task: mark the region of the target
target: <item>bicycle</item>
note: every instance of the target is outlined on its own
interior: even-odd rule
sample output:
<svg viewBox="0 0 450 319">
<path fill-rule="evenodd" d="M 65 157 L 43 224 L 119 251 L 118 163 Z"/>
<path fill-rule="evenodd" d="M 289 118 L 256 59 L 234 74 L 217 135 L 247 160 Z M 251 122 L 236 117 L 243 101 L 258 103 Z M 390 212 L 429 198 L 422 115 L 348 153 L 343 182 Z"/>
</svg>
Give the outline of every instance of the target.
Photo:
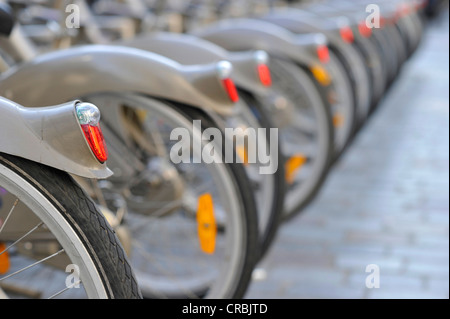
<svg viewBox="0 0 450 319">
<path fill-rule="evenodd" d="M 101 131 L 97 122 L 100 113 L 94 105 L 77 101 L 58 106 L 28 109 L 0 97 L 0 109 L 2 114 L 0 129 L 1 136 L 0 143 L 0 298 L 60 298 L 112 298 L 117 299 L 142 298 L 132 269 L 121 244 L 114 232 L 100 213 L 92 200 L 75 182 L 70 173 L 93 181 L 111 176 L 111 172 L 105 165 L 107 150 L 101 138 Z M 39 280 L 40 276 L 46 276 L 46 283 Z"/>
</svg>

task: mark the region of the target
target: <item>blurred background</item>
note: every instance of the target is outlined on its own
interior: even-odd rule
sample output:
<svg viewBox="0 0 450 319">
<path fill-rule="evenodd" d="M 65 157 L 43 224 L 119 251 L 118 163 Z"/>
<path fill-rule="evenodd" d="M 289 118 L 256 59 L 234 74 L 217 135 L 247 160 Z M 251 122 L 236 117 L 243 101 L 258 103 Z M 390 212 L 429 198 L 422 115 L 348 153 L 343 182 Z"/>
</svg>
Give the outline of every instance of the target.
<svg viewBox="0 0 450 319">
<path fill-rule="evenodd" d="M 405 65 L 404 69 L 375 114 L 334 168 L 322 191 L 314 203 L 299 216 L 283 226 L 271 250 L 255 272 L 247 298 L 449 298 L 449 50 L 449 13 L 447 4 L 434 14 L 427 28 L 421 46 L 416 53 Z M 379 288 L 366 288 L 366 278 L 375 272 L 365 267 L 372 264 L 379 265 Z"/>
</svg>

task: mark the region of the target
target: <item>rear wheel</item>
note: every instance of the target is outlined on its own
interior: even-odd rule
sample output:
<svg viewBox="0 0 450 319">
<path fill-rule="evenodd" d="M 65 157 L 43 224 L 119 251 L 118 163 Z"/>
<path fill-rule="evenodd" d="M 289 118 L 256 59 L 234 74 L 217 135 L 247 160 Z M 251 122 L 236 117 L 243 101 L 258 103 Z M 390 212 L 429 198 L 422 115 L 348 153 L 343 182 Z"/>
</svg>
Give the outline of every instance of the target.
<svg viewBox="0 0 450 319">
<path fill-rule="evenodd" d="M 365 63 L 368 68 L 370 72 L 371 78 L 371 85 L 373 89 L 371 112 L 376 106 L 383 96 L 386 86 L 387 73 L 386 66 L 383 62 L 382 57 L 382 53 L 379 47 L 377 47 L 373 41 L 369 38 L 365 38 L 359 37 L 355 44 L 362 54 L 363 54 Z"/>
<path fill-rule="evenodd" d="M 285 176 L 285 159 L 281 151 L 279 143 L 278 129 L 264 107 L 260 105 L 254 95 L 248 92 L 240 90 L 239 95 L 243 102 L 236 105 L 238 109 L 234 115 L 225 119 L 227 127 L 253 128 L 257 130 L 262 129 L 265 134 L 265 140 L 257 139 L 257 150 L 263 146 L 269 156 L 263 160 L 269 163 L 263 163 L 260 159 L 254 163 L 247 163 L 245 167 L 251 181 L 258 211 L 258 216 L 260 239 L 260 259 L 265 255 L 275 237 L 283 216 L 283 208 L 286 189 Z M 272 136 L 273 130 L 277 130 L 276 137 Z M 265 168 L 268 172 L 262 173 L 261 168 Z M 272 170 L 267 169 L 272 165 Z"/>
<path fill-rule="evenodd" d="M 277 58 L 271 58 L 270 67 L 273 79 L 272 94 L 268 97 L 260 98 L 261 103 L 267 110 L 268 114 L 280 131 L 280 144 L 282 153 L 286 159 L 285 177 L 287 186 L 284 209 L 284 220 L 297 215 L 315 196 L 319 190 L 328 172 L 329 165 L 335 154 L 334 133 L 330 106 L 322 95 L 309 74 L 295 63 Z"/>
<path fill-rule="evenodd" d="M 102 128 L 110 150 L 109 167 L 116 173 L 107 183 L 85 186 L 99 203 L 122 236 L 144 297 L 151 298 L 241 298 L 246 290 L 259 252 L 257 211 L 250 183 L 242 163 L 225 163 L 225 143 L 222 132 L 208 115 L 200 111 L 194 112 L 191 107 L 153 99 L 133 94 L 100 94 L 82 99 L 96 104 L 102 111 Z M 213 133 L 219 133 L 218 140 L 209 141 L 204 139 Z M 207 146 L 214 147 L 214 152 L 205 151 Z"/>
<path fill-rule="evenodd" d="M 113 231 L 92 201 L 74 181 L 69 175 L 42 165 L 19 158 L 0 153 L 0 247 L 0 295 L 10 298 L 140 298 L 140 293 L 131 268 L 120 243 Z"/>
<path fill-rule="evenodd" d="M 335 146 L 335 153 L 337 158 L 343 152 L 351 139 L 356 126 L 357 112 L 356 113 L 357 107 L 352 91 L 350 78 L 343 64 L 334 52 L 330 52 L 330 60 L 326 65 L 330 73 L 331 79 L 331 87 L 328 98 L 331 105 L 331 113 L 334 130 Z"/>
</svg>

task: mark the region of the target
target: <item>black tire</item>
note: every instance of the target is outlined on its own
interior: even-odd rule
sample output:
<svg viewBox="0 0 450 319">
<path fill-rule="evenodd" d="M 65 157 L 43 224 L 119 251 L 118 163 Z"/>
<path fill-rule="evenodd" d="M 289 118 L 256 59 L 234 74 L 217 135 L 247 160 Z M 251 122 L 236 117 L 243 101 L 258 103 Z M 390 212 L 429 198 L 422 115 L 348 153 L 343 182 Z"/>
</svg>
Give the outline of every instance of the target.
<svg viewBox="0 0 450 319">
<path fill-rule="evenodd" d="M 310 174 L 309 178 L 299 187 L 292 187 L 292 185 L 287 185 L 284 210 L 283 215 L 283 221 L 286 221 L 296 216 L 315 198 L 327 176 L 331 164 L 335 157 L 335 146 L 334 127 L 332 122 L 331 109 L 331 105 L 328 100 L 328 87 L 325 87 L 318 83 L 310 71 L 290 60 L 286 60 L 281 58 L 272 57 L 270 67 L 274 84 L 274 88 L 282 95 L 289 98 L 294 103 L 296 110 L 307 110 L 307 112 L 313 112 L 317 132 L 315 132 L 318 152 L 314 165 L 314 173 Z M 268 100 L 261 100 L 261 103 L 268 103 Z M 281 152 L 292 151 L 286 149 Z"/>
<path fill-rule="evenodd" d="M 260 249 L 259 242 L 257 207 L 253 195 L 252 187 L 243 163 L 227 163 L 225 136 L 221 128 L 222 121 L 213 114 L 209 114 L 192 106 L 132 93 L 101 93 L 81 98 L 98 106 L 102 111 L 102 125 L 106 141 L 110 141 L 110 168 L 115 172 L 120 171 L 120 166 L 114 161 L 125 152 L 140 155 L 143 163 L 153 158 L 163 157 L 184 183 L 183 194 L 193 191 L 195 200 L 199 198 L 196 193 L 197 182 L 203 186 L 213 183 L 199 193 L 220 191 L 214 194 L 219 200 L 217 207 L 226 205 L 228 215 L 220 221 L 220 214 L 218 219 L 217 228 L 219 250 L 210 254 L 200 249 L 197 223 L 195 218 L 197 213 L 197 200 L 194 205 L 177 207 L 164 212 L 167 201 L 177 204 L 178 197 L 151 200 L 146 193 L 142 198 L 142 203 L 152 202 L 158 211 L 157 215 L 150 215 L 156 210 L 144 204 L 141 209 L 133 196 L 123 198 L 128 212 L 119 225 L 129 229 L 129 236 L 121 237 L 130 244 L 129 257 L 144 298 L 157 299 L 215 298 L 219 299 L 242 298 L 247 290 L 255 264 L 258 259 Z M 174 128 L 185 128 L 192 134 L 194 130 L 193 123 L 196 119 L 201 122 L 199 134 L 203 135 L 205 128 L 220 129 L 222 153 L 215 155 L 221 163 L 213 162 L 209 163 L 202 161 L 194 163 L 176 163 L 171 160 L 169 154 L 175 141 L 170 136 Z M 161 152 L 142 150 L 142 146 L 134 140 L 126 144 L 120 144 L 127 139 L 128 128 L 122 122 L 121 113 L 124 109 L 129 111 L 128 118 L 141 111 L 156 122 L 144 122 L 143 136 L 151 143 L 156 143 L 150 128 L 161 129 L 162 136 L 157 134 L 162 150 Z M 110 187 L 105 190 L 109 196 L 124 193 L 120 173 L 108 180 Z M 114 215 L 118 208 L 106 202 L 101 207 L 109 208 Z M 146 168 L 137 167 L 137 174 L 142 174 Z M 133 173 L 125 177 L 126 181 L 133 179 Z M 170 236 L 166 241 L 160 239 L 166 235 Z M 210 273 L 215 269 L 219 269 L 218 273 Z M 235 159 L 236 150 L 232 148 Z M 193 168 L 199 163 L 198 170 Z M 152 186 L 143 188 L 152 190 Z M 205 257 L 212 257 L 208 261 Z"/>
<path fill-rule="evenodd" d="M 236 275 L 236 280 L 234 288 L 230 291 L 229 295 L 223 298 L 240 299 L 244 297 L 250 283 L 253 270 L 255 266 L 260 259 L 262 247 L 258 230 L 258 225 L 257 208 L 253 194 L 252 186 L 248 178 L 243 164 L 239 163 L 227 163 L 226 165 L 230 172 L 234 181 L 234 185 L 241 197 L 241 201 L 242 211 L 246 213 L 242 217 L 246 227 L 246 248 L 245 246 L 246 253 L 244 257 L 241 261 L 241 273 Z M 202 126 L 202 130 L 209 128 L 216 128 L 221 126 L 209 115 L 199 109 L 173 103 L 167 102 L 167 104 L 186 116 L 190 121 L 195 120 L 201 120 Z M 222 145 L 226 145 L 224 139 Z"/>
<path fill-rule="evenodd" d="M 259 259 L 262 259 L 266 254 L 276 235 L 283 218 L 283 214 L 284 200 L 286 191 L 285 172 L 285 163 L 286 161 L 281 151 L 280 147 L 278 147 L 278 168 L 277 172 L 273 174 L 274 182 L 273 196 L 274 200 L 272 203 L 269 225 L 266 229 L 264 233 L 260 235 L 260 254 Z M 267 140 L 270 145 L 270 139 L 269 132 L 270 128 L 275 128 L 275 126 L 270 119 L 265 110 L 257 101 L 255 97 L 251 93 L 240 90 L 239 93 L 240 96 L 250 108 L 259 122 L 261 128 L 267 129 Z"/>
<path fill-rule="evenodd" d="M 324 114 L 324 117 L 328 119 L 328 125 L 329 129 L 326 134 L 331 142 L 328 146 L 327 151 L 325 156 L 327 159 L 327 163 L 324 167 L 315 185 L 311 190 L 308 197 L 300 204 L 297 206 L 296 210 L 292 211 L 284 216 L 284 221 L 288 221 L 292 219 L 303 212 L 303 210 L 311 204 L 318 195 L 320 191 L 328 176 L 330 169 L 334 163 L 338 160 L 339 156 L 335 152 L 335 147 L 334 143 L 335 139 L 334 134 L 334 127 L 332 121 L 331 106 L 328 101 L 327 96 L 328 88 L 324 88 L 321 84 L 316 81 L 310 71 L 306 70 L 299 66 L 296 66 L 301 70 L 305 72 L 305 74 L 310 80 L 315 87 L 321 98 L 324 106 L 322 110 Z M 312 94 L 312 92 L 308 92 L 308 94 Z"/>
<path fill-rule="evenodd" d="M 28 160 L 0 153 L 0 165 L 18 175 L 44 196 L 59 213 L 75 232 L 92 259 L 109 298 L 114 299 L 141 299 L 141 294 L 131 266 L 115 233 L 103 216 L 97 209 L 94 203 L 73 179 L 69 174 Z"/>
</svg>

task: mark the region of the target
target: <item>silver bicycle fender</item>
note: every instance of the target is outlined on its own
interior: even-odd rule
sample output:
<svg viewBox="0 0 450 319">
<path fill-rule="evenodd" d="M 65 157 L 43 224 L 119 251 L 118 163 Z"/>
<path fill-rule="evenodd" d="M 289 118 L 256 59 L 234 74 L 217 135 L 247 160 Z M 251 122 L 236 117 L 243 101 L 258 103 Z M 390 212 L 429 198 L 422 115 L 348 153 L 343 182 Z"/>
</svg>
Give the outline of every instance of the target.
<svg viewBox="0 0 450 319">
<path fill-rule="evenodd" d="M 0 95 L 27 107 L 51 105 L 59 104 L 91 94 L 98 93 L 121 92 L 132 92 L 186 104 L 223 114 L 230 114 L 233 110 L 234 104 L 229 98 L 222 84 L 216 63 L 209 65 L 184 66 L 172 60 L 156 54 L 128 47 L 104 45 L 88 45 L 44 54 L 22 65 L 14 67 L 0 76 Z"/>
<path fill-rule="evenodd" d="M 75 107 L 79 101 L 75 101 L 58 106 L 48 107 L 26 108 L 0 96 L 0 152 L 20 157 L 79 176 L 88 178 L 103 179 L 112 175 L 106 164 L 102 164 L 95 158 L 86 141 L 76 115 Z"/>
<path fill-rule="evenodd" d="M 232 77 L 236 85 L 249 91 L 255 92 L 263 94 L 266 90 L 257 76 L 257 50 L 237 52 L 231 52 L 208 41 L 188 34 L 178 34 L 170 32 L 151 32 L 153 33 L 138 36 L 132 39 L 119 41 L 116 44 L 139 49 L 155 53 L 176 61 L 181 64 L 186 65 L 201 65 L 201 64 L 218 62 L 222 60 L 226 60 L 232 63 L 233 67 Z"/>
<path fill-rule="evenodd" d="M 300 37 L 284 28 L 268 22 L 255 19 L 229 19 L 208 26 L 204 28 L 193 31 L 192 34 L 218 45 L 230 51 L 257 50 L 262 50 L 274 56 L 289 58 L 297 63 L 305 66 L 309 66 L 320 63 L 319 59 L 302 49 L 303 41 L 304 37 Z"/>
</svg>

